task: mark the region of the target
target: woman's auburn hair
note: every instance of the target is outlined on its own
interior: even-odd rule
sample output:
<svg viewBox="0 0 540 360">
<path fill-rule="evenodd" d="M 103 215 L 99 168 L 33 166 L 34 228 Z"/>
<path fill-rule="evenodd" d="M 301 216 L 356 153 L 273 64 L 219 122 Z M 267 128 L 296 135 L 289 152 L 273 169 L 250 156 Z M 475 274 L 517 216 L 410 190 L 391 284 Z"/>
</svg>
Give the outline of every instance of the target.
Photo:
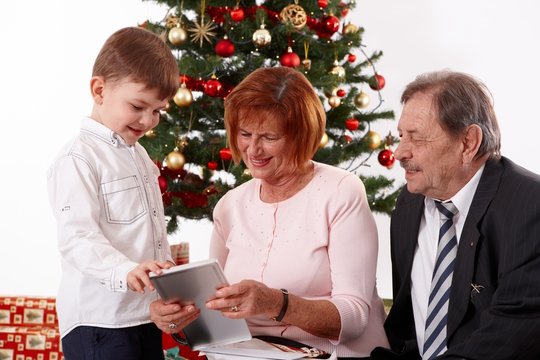
<svg viewBox="0 0 540 360">
<path fill-rule="evenodd" d="M 225 99 L 225 105 L 224 120 L 228 138 L 228 143 L 235 162 L 240 163 L 241 155 L 237 143 L 237 136 L 242 125 L 252 123 L 262 123 L 266 121 L 279 121 L 285 136 L 288 140 L 293 165 L 302 166 L 312 158 L 319 147 L 320 142 L 325 130 L 326 116 L 322 103 L 311 84 L 303 74 L 291 68 L 283 67 L 268 67 L 257 69 L 248 75 Z"/>
</svg>

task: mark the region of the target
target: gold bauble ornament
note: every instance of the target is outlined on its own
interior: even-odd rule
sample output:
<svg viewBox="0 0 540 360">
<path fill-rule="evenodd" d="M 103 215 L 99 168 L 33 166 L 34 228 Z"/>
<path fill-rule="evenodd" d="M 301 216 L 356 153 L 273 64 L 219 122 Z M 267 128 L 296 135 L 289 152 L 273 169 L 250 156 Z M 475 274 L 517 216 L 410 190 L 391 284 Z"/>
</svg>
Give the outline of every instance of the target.
<svg viewBox="0 0 540 360">
<path fill-rule="evenodd" d="M 356 107 L 360 109 L 364 109 L 368 107 L 370 103 L 370 98 L 368 94 L 362 91 L 360 93 L 355 96 L 354 101 Z"/>
<path fill-rule="evenodd" d="M 246 176 L 252 176 L 250 171 L 247 167 L 245 170 L 244 168 L 243 175 Z"/>
<path fill-rule="evenodd" d="M 358 26 L 355 25 L 351 23 L 348 23 L 348 24 L 344 26 L 343 31 L 344 34 L 353 34 L 357 32 L 358 32 L 359 29 Z"/>
<path fill-rule="evenodd" d="M 179 148 L 176 148 L 166 156 L 166 164 L 168 169 L 175 170 L 181 170 L 185 163 L 185 158 L 183 154 L 177 149 Z"/>
<path fill-rule="evenodd" d="M 339 79 L 343 79 L 345 76 L 345 69 L 341 66 L 337 60 L 335 60 L 333 64 L 333 68 L 331 69 L 330 73 L 337 76 Z"/>
<path fill-rule="evenodd" d="M 188 35 L 187 31 L 178 25 L 170 29 L 168 34 L 168 38 L 170 43 L 176 46 L 182 45 L 184 43 L 188 40 Z"/>
<path fill-rule="evenodd" d="M 312 63 L 311 59 L 305 58 L 303 61 L 302 59 L 302 63 L 304 70 L 309 71 L 311 69 L 311 65 Z"/>
<path fill-rule="evenodd" d="M 372 150 L 378 149 L 381 144 L 381 140 L 382 141 L 380 136 L 377 132 L 373 131 L 369 131 L 367 135 L 367 139 L 368 147 Z"/>
<path fill-rule="evenodd" d="M 256 30 L 253 35 L 252 40 L 254 44 L 258 47 L 263 47 L 271 43 L 271 35 L 269 31 L 265 29 L 265 24 L 261 24 L 260 29 Z"/>
<path fill-rule="evenodd" d="M 173 98 L 173 101 L 180 107 L 186 107 L 192 104 L 193 98 L 191 91 L 188 89 L 185 83 L 182 83 L 180 87 Z"/>
<path fill-rule="evenodd" d="M 327 144 L 329 140 L 327 133 L 325 132 L 322 137 L 320 141 L 319 147 L 322 148 L 324 148 Z"/>
<path fill-rule="evenodd" d="M 284 23 L 291 23 L 294 28 L 298 30 L 302 29 L 307 23 L 307 15 L 305 10 L 300 6 L 296 4 L 291 4 L 282 9 L 279 16 L 281 21 Z"/>
<path fill-rule="evenodd" d="M 334 108 L 338 107 L 341 103 L 341 100 L 339 96 L 333 95 L 328 98 L 328 102 L 331 107 Z"/>
</svg>

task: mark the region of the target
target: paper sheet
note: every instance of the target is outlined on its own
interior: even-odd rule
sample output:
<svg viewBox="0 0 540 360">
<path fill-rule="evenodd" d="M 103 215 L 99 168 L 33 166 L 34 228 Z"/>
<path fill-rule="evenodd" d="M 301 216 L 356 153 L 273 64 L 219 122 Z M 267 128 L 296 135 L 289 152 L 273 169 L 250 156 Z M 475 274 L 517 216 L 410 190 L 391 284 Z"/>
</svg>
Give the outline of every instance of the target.
<svg viewBox="0 0 540 360">
<path fill-rule="evenodd" d="M 306 355 L 301 353 L 287 352 L 282 351 L 260 339 L 253 338 L 253 339 L 228 345 L 208 348 L 202 350 L 209 360 L 246 360 L 247 358 L 288 360 L 303 358 Z"/>
</svg>

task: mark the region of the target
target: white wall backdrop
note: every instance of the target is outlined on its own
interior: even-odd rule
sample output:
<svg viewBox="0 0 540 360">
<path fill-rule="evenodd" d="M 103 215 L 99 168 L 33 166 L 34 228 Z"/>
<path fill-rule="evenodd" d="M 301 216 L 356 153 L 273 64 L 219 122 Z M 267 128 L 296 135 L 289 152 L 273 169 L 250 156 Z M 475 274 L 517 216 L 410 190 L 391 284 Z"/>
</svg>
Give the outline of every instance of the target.
<svg viewBox="0 0 540 360">
<path fill-rule="evenodd" d="M 60 275 L 59 259 L 56 249 L 56 230 L 47 199 L 45 176 L 49 164 L 60 147 L 78 128 L 80 117 L 89 114 L 91 105 L 88 89 L 88 81 L 95 56 L 107 36 L 120 27 L 135 25 L 147 19 L 161 19 L 165 12 L 154 3 L 137 0 L 95 1 L 30 0 L 25 2 L 5 1 L 0 5 L 3 22 L 0 32 L 0 119 L 3 129 L 0 144 L 0 189 L 2 193 L 0 209 L 0 294 L 55 295 Z M 388 80 L 384 90 L 385 108 L 400 112 L 399 95 L 405 85 L 421 72 L 445 68 L 468 72 L 482 79 L 493 93 L 503 136 L 503 155 L 540 174 L 540 162 L 537 158 L 537 146 L 540 127 L 537 105 L 539 94 L 537 90 L 540 81 L 540 50 L 538 44 L 540 4 L 535 0 L 518 0 L 510 3 L 502 0 L 395 0 L 358 0 L 355 12 L 349 15 L 350 21 L 365 28 L 364 42 L 368 53 L 381 49 L 385 55 L 376 65 L 378 71 Z M 172 242 L 190 241 L 192 260 L 205 258 L 211 226 L 207 221 L 183 223 L 181 233 L 172 238 Z M 378 280 L 380 295 L 391 297 L 388 226 L 390 218 L 376 215 L 380 241 Z M 380 173 L 396 178 L 400 185 L 403 181 L 399 165 L 389 171 L 379 166 L 374 166 L 365 172 Z M 381 135 L 395 129 L 397 122 L 389 122 L 376 125 Z"/>
</svg>

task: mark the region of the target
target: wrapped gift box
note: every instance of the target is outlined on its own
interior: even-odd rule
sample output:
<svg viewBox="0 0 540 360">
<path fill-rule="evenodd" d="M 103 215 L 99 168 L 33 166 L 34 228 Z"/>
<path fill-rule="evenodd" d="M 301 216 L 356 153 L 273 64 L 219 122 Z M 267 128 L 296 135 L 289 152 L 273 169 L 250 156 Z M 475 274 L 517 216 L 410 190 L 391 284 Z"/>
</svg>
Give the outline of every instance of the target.
<svg viewBox="0 0 540 360">
<path fill-rule="evenodd" d="M 57 329 L 48 327 L 38 326 L 31 327 L 21 326 L 2 326 L 0 329 L 0 359 L 5 360 L 62 360 L 63 356 L 61 348 L 60 335 Z"/>
<path fill-rule="evenodd" d="M 27 326 L 32 327 L 40 325 L 54 328 L 58 326 L 55 303 L 55 298 L 51 297 L 44 298 L 32 297 L 0 297 L 0 326 L 10 325 L 15 326 Z"/>
<path fill-rule="evenodd" d="M 207 359 L 197 351 L 193 351 L 186 345 L 181 345 L 176 342 L 169 334 L 163 333 L 162 342 L 166 360 L 203 360 Z"/>
<path fill-rule="evenodd" d="M 189 243 L 187 242 L 181 242 L 181 243 L 173 245 L 170 246 L 171 250 L 172 257 L 177 266 L 178 265 L 184 264 L 189 262 Z"/>
</svg>

